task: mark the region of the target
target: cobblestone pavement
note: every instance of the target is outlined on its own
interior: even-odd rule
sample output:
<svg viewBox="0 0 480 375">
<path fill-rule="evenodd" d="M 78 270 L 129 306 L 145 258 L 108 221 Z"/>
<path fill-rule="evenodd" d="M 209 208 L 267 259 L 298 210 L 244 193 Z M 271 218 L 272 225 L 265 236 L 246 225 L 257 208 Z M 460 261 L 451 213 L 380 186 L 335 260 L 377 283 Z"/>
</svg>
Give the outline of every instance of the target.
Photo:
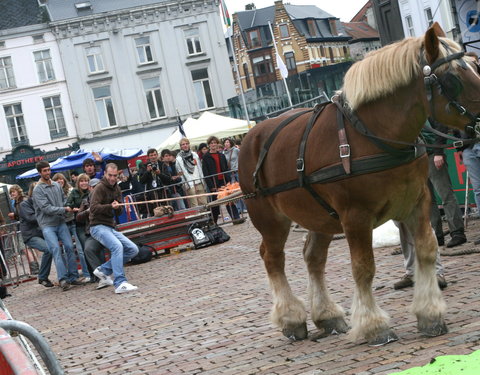
<svg viewBox="0 0 480 375">
<path fill-rule="evenodd" d="M 96 291 L 94 284 L 62 292 L 58 288 L 45 288 L 31 281 L 11 290 L 13 296 L 4 301 L 15 318 L 26 322 L 38 329 L 50 343 L 67 374 L 220 374 L 298 374 L 307 375 L 330 374 L 387 374 L 427 363 L 436 356 L 450 354 L 467 354 L 480 348 L 480 254 L 442 257 L 449 286 L 443 292 L 448 304 L 446 319 L 450 332 L 444 336 L 433 338 L 421 337 L 417 331 L 414 316 L 408 312 L 413 292 L 412 288 L 396 291 L 391 287 L 403 274 L 403 257 L 391 254 L 393 247 L 376 249 L 377 272 L 374 282 L 374 294 L 380 306 L 391 315 L 391 324 L 401 340 L 376 349 L 363 343 L 350 343 L 345 335 L 332 336 L 315 341 L 290 342 L 269 321 L 271 301 L 266 274 L 258 252 L 260 237 L 248 220 L 242 225 L 223 227 L 233 238 L 225 244 L 163 257 L 146 264 L 127 267 L 126 274 L 132 283 L 139 286 L 139 291 L 129 294 L 115 295 L 111 287 Z M 327 276 L 332 296 L 349 313 L 353 288 L 348 250 L 345 238 L 332 242 L 327 268 Z M 304 233 L 292 232 L 287 243 L 287 274 L 294 292 L 305 301 L 307 296 L 306 272 L 301 253 Z M 472 248 L 480 223 L 472 222 L 467 233 L 470 241 L 466 246 Z M 311 334 L 317 332 L 310 320 L 308 326 Z"/>
</svg>

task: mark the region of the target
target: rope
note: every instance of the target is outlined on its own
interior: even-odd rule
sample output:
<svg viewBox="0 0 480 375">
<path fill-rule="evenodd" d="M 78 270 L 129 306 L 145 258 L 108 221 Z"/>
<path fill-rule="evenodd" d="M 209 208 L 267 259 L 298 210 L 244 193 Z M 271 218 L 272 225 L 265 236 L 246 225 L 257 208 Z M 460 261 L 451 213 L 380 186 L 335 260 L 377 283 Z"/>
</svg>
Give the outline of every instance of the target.
<svg viewBox="0 0 480 375">
<path fill-rule="evenodd" d="M 141 204 L 158 203 L 168 202 L 173 200 L 177 200 L 193 198 L 200 197 L 217 195 L 224 192 L 218 191 L 220 192 L 206 193 L 202 194 L 185 196 L 168 198 L 162 199 L 151 200 L 136 202 L 123 203 L 119 203 L 119 206 L 137 205 Z M 237 190 L 231 190 L 231 192 L 235 193 L 240 191 L 240 189 L 235 189 Z"/>
</svg>

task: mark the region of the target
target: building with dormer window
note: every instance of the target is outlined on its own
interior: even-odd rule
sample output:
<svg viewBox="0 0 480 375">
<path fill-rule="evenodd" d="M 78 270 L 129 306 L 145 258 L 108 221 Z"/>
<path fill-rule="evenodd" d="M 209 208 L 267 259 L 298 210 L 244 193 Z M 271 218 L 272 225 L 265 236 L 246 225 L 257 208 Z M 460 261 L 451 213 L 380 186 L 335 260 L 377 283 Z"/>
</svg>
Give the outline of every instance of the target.
<svg viewBox="0 0 480 375">
<path fill-rule="evenodd" d="M 282 78 L 278 69 L 273 42 L 274 38 L 279 52 L 287 68 L 290 76 L 314 68 L 334 64 L 345 61 L 350 57 L 348 41 L 352 38 L 344 30 L 338 18 L 333 16 L 313 5 L 293 5 L 285 4 L 281 1 L 275 1 L 274 5 L 269 7 L 238 12 L 233 15 L 233 37 L 234 51 L 239 68 L 243 90 L 247 90 L 276 81 Z M 273 37 L 269 27 L 269 21 L 272 25 Z"/>
</svg>

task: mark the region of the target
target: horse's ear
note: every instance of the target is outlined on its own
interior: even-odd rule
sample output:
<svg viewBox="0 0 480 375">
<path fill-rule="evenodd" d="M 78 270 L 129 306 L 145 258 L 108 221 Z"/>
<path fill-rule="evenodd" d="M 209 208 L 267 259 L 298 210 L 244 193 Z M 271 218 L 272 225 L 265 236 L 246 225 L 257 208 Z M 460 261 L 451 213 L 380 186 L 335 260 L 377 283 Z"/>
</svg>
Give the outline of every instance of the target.
<svg viewBox="0 0 480 375">
<path fill-rule="evenodd" d="M 444 31 L 441 27 L 438 22 L 434 22 L 432 26 L 431 27 L 435 32 L 435 34 L 439 37 L 446 37 L 446 35 Z"/>
<path fill-rule="evenodd" d="M 428 63 L 431 64 L 438 58 L 439 54 L 439 41 L 438 37 L 442 35 L 437 34 L 440 32 L 444 34 L 443 31 L 436 21 L 427 31 L 425 34 L 425 41 L 424 41 L 426 57 Z"/>
</svg>

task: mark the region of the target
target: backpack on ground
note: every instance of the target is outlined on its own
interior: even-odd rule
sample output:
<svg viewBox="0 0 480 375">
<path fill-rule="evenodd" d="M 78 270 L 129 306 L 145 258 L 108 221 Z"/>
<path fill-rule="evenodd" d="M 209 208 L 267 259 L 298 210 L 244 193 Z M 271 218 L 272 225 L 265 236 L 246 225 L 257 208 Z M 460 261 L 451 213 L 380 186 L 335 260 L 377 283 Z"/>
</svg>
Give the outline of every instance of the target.
<svg viewBox="0 0 480 375">
<path fill-rule="evenodd" d="M 153 256 L 153 252 L 157 257 L 157 253 L 154 247 L 148 245 L 140 244 L 139 243 L 138 249 L 139 247 L 139 251 L 136 256 L 132 258 L 130 262 L 135 265 L 145 263 L 151 261 Z"/>
</svg>

